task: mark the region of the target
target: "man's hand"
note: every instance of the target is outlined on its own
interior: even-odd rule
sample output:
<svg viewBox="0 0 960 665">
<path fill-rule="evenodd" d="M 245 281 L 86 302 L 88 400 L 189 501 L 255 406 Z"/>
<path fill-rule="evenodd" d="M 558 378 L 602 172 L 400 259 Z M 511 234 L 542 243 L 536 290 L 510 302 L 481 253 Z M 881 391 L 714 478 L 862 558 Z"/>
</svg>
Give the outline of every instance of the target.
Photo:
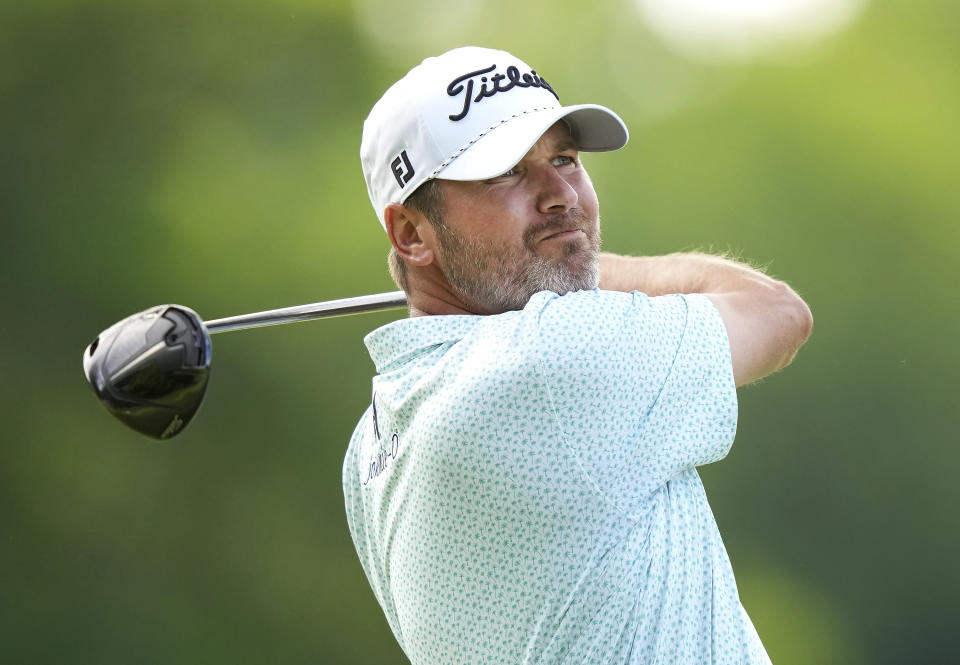
<svg viewBox="0 0 960 665">
<path fill-rule="evenodd" d="M 630 257 L 602 254 L 600 259 L 601 275 L 599 287 L 606 290 L 641 291 L 651 296 L 679 293 L 683 294 L 704 293 L 719 311 L 725 325 L 730 344 L 735 382 L 739 386 L 755 381 L 786 366 L 812 332 L 813 320 L 809 307 L 786 283 L 773 279 L 750 267 L 718 256 L 694 253 L 682 253 L 651 257 Z"/>
</svg>

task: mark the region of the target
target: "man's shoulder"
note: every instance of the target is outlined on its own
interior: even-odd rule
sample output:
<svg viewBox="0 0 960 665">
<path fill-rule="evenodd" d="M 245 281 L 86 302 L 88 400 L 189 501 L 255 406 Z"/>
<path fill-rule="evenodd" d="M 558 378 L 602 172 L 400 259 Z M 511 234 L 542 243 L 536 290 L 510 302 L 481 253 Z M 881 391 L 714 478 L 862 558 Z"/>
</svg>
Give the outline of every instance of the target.
<svg viewBox="0 0 960 665">
<path fill-rule="evenodd" d="M 625 292 L 597 289 L 572 292 L 562 295 L 548 291 L 543 291 L 533 295 L 524 309 L 525 315 L 542 317 L 546 314 L 552 316 L 573 318 L 584 317 L 595 325 L 604 322 L 606 317 L 613 317 L 617 321 L 625 313 L 634 313 L 647 311 L 684 310 L 690 301 L 701 297 L 695 294 L 674 294 L 655 296 L 650 296 L 640 291 Z"/>
<path fill-rule="evenodd" d="M 571 293 L 561 296 L 548 292 L 537 293 L 529 302 L 524 311 L 526 318 L 536 326 L 541 337 L 551 343 L 602 341 L 620 336 L 656 336 L 670 330 L 680 330 L 684 327 L 688 312 L 687 296 L 675 295 L 650 297 L 641 292 L 620 292 L 596 289 Z"/>
<path fill-rule="evenodd" d="M 560 295 L 546 290 L 534 294 L 523 309 L 494 315 L 432 315 L 399 320 L 378 328 L 366 336 L 365 343 L 380 374 L 435 354 L 446 356 L 446 362 L 474 362 L 479 356 L 487 362 L 520 362 L 542 356 L 561 360 L 571 354 L 583 354 L 586 348 L 600 346 L 608 353 L 623 344 L 640 341 L 653 344 L 679 340 L 691 317 L 702 320 L 704 307 L 710 308 L 709 302 L 696 296 L 673 295 L 650 297 L 640 291 L 628 293 L 593 289 Z"/>
</svg>

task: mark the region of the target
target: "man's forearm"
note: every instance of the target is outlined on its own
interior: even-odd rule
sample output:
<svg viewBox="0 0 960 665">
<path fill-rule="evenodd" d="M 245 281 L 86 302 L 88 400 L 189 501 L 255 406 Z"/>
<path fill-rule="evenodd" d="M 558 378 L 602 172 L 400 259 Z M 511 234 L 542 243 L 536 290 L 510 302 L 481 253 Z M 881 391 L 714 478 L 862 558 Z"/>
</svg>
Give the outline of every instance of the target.
<svg viewBox="0 0 960 665">
<path fill-rule="evenodd" d="M 602 252 L 600 256 L 600 289 L 618 291 L 641 291 L 651 296 L 675 293 L 719 293 L 775 280 L 748 266 L 719 256 L 699 253 L 677 253 L 659 256 L 621 256 Z"/>
</svg>

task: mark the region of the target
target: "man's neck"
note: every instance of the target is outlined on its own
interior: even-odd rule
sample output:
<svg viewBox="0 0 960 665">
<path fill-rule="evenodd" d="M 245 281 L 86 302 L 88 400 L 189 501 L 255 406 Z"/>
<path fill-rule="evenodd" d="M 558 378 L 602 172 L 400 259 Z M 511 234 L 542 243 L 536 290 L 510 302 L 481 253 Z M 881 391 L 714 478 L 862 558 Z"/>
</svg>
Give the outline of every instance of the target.
<svg viewBox="0 0 960 665">
<path fill-rule="evenodd" d="M 426 269 L 418 271 L 410 270 L 409 277 L 407 295 L 411 317 L 431 315 L 478 315 L 496 313 L 485 311 L 483 307 L 471 302 L 458 290 L 453 287 L 436 267 L 432 265 Z"/>
<path fill-rule="evenodd" d="M 473 311 L 468 304 L 464 303 L 455 293 L 447 291 L 436 292 L 416 291 L 411 290 L 408 294 L 410 317 L 437 315 L 472 315 L 481 314 L 482 312 Z"/>
</svg>

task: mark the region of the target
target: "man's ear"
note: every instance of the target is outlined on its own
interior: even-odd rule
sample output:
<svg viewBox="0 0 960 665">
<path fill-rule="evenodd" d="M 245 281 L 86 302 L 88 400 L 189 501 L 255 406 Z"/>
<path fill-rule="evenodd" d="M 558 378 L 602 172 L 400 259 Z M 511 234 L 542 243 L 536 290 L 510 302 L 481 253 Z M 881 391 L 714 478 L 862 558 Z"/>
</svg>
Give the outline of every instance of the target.
<svg viewBox="0 0 960 665">
<path fill-rule="evenodd" d="M 436 236 L 432 225 L 420 211 L 404 207 L 401 203 L 390 203 L 385 210 L 385 225 L 391 243 L 400 257 L 410 264 L 417 266 L 427 266 L 433 261 Z"/>
</svg>

